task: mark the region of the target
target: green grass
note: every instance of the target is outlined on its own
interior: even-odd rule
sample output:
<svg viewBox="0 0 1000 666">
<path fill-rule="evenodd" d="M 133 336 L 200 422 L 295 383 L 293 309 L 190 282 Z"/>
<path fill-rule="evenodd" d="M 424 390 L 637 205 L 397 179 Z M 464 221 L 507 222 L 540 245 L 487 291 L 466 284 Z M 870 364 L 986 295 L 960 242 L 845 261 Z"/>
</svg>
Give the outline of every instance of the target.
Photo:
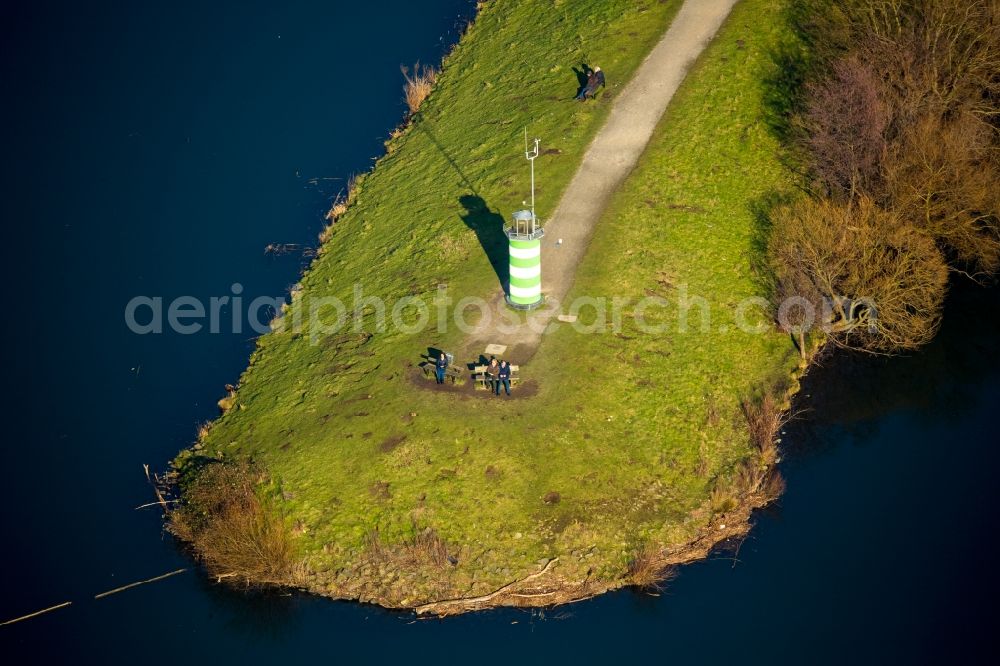
<svg viewBox="0 0 1000 666">
<path fill-rule="evenodd" d="M 215 423 L 198 448 L 177 458 L 180 467 L 204 455 L 252 459 L 272 473 L 274 497 L 297 536 L 315 591 L 405 605 L 448 596 L 481 594 L 538 569 L 544 558 L 560 556 L 556 574 L 567 580 L 615 581 L 626 574 L 631 557 L 650 543 L 678 547 L 709 525 L 709 496 L 752 451 L 738 400 L 786 381 L 797 360 L 789 339 L 773 331 L 755 335 L 733 330 L 733 307 L 758 291 L 752 269 L 755 201 L 792 183 L 764 120 L 763 91 L 771 50 L 785 35 L 781 0 L 743 0 L 683 84 L 636 171 L 617 194 L 600 224 L 571 294 L 635 299 L 653 291 L 675 302 L 681 287 L 711 304 L 712 331 L 645 335 L 626 319 L 620 331 L 584 336 L 567 327 L 556 330 L 522 371 L 539 387 L 532 398 L 503 402 L 476 394 L 427 391 L 410 378 L 428 344 L 461 350 L 462 334 L 408 335 L 392 330 L 370 336 L 349 332 L 310 343 L 308 334 L 273 333 L 262 338 L 240 383 L 235 406 Z M 608 109 L 614 86 L 595 104 L 572 103 L 577 81 L 570 68 L 583 61 L 603 66 L 611 84 L 622 84 L 662 34 L 680 2 L 640 3 L 611 0 L 489 3 L 446 63 L 438 85 L 414 123 L 359 186 L 357 199 L 302 282 L 302 298 L 336 295 L 349 301 L 356 280 L 367 295 L 431 297 L 439 283 L 447 283 L 453 299 L 496 292 L 496 277 L 478 239 L 465 223 L 460 197 L 474 195 L 505 218 L 527 194 L 522 128 L 561 152 L 539 158 L 539 213 L 550 215 Z M 414 530 L 433 528 L 458 558 L 458 566 L 444 568 L 369 557 L 372 529 L 389 548 L 416 542 Z M 559 503 L 542 502 L 550 490 L 560 493 Z M 676 306 L 656 315 L 675 321 Z M 304 308 L 297 299 L 285 320 Z M 405 435 L 393 448 L 382 444 Z"/>
</svg>

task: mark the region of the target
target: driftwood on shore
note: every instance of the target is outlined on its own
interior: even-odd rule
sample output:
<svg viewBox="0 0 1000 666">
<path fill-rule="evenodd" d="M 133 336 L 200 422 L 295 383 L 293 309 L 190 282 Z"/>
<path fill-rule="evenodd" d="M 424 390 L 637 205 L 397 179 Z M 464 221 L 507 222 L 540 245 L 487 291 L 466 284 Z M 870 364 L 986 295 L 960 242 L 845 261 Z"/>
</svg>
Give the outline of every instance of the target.
<svg viewBox="0 0 1000 666">
<path fill-rule="evenodd" d="M 578 602 L 635 583 L 627 578 L 602 582 L 581 581 L 574 583 L 558 579 L 540 589 L 525 585 L 548 573 L 559 558 L 555 556 L 540 571 L 509 583 L 488 594 L 475 597 L 451 599 L 423 604 L 412 608 L 417 615 L 434 614 L 442 616 L 502 606 L 537 607 L 549 607 Z M 678 549 L 658 553 L 654 566 L 661 570 L 704 559 L 721 544 L 745 537 L 751 528 L 751 514 L 776 499 L 773 488 L 763 483 L 765 477 L 761 476 L 757 484 L 735 508 L 709 522 L 697 537 Z"/>
<path fill-rule="evenodd" d="M 312 257 L 316 255 L 317 250 L 311 247 L 293 243 L 269 243 L 265 248 L 264 253 L 271 255 L 283 255 L 293 253 L 300 253 L 305 257 Z"/>
<path fill-rule="evenodd" d="M 157 503 L 161 505 L 164 511 L 167 512 L 168 510 L 167 502 L 160 490 L 159 486 L 162 482 L 158 476 L 154 474 L 151 477 L 149 464 L 143 464 L 143 467 L 147 481 L 153 489 L 157 499 Z M 136 508 L 142 508 L 149 505 L 144 505 Z"/>
<path fill-rule="evenodd" d="M 471 610 L 482 604 L 488 604 L 498 597 L 509 592 L 514 587 L 528 582 L 546 574 L 560 558 L 556 557 L 549 560 L 541 570 L 525 577 L 511 582 L 486 595 L 476 597 L 452 599 L 424 604 L 414 609 L 417 614 L 435 613 L 439 615 L 445 615 L 455 612 Z M 533 595 L 510 594 L 514 596 L 535 596 Z M 552 594 L 548 592 L 543 594 Z"/>
</svg>

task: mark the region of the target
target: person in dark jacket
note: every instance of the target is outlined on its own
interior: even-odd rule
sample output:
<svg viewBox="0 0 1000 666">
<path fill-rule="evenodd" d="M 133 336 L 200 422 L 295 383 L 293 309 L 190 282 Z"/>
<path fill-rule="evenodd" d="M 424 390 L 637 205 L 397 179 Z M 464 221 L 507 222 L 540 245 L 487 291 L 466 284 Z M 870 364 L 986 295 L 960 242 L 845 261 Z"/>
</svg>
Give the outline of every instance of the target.
<svg viewBox="0 0 1000 666">
<path fill-rule="evenodd" d="M 589 74 L 586 84 L 575 99 L 583 101 L 590 97 L 594 97 L 599 87 L 605 87 L 605 75 L 600 67 L 595 67 L 593 71 Z"/>
<path fill-rule="evenodd" d="M 499 397 L 501 385 L 505 389 L 506 395 L 510 396 L 510 379 L 511 371 L 510 366 L 506 360 L 500 362 L 497 378 L 495 393 Z"/>
<path fill-rule="evenodd" d="M 445 354 L 441 353 L 439 357 L 435 362 L 435 368 L 437 384 L 444 384 L 446 370 L 448 365 L 448 361 Z"/>
</svg>

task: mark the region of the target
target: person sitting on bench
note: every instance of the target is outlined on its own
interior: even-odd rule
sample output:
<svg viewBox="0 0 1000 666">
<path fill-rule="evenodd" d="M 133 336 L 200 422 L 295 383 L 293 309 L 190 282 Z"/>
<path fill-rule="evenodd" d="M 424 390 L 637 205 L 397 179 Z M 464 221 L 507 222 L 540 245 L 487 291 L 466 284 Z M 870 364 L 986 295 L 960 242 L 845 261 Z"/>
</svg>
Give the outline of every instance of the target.
<svg viewBox="0 0 1000 666">
<path fill-rule="evenodd" d="M 510 396 L 510 384 L 511 370 L 510 366 L 506 360 L 500 362 L 495 390 L 495 394 L 499 397 L 501 384 L 506 391 L 506 395 Z"/>
<path fill-rule="evenodd" d="M 499 363 L 495 357 L 492 357 L 486 369 L 486 375 L 488 383 L 488 388 L 492 390 L 498 390 L 498 378 L 500 367 Z"/>
<path fill-rule="evenodd" d="M 589 74 L 586 84 L 580 91 L 576 98 L 578 100 L 583 101 L 589 98 L 594 98 L 599 87 L 604 87 L 606 81 L 604 72 L 599 67 L 595 67 Z"/>
</svg>

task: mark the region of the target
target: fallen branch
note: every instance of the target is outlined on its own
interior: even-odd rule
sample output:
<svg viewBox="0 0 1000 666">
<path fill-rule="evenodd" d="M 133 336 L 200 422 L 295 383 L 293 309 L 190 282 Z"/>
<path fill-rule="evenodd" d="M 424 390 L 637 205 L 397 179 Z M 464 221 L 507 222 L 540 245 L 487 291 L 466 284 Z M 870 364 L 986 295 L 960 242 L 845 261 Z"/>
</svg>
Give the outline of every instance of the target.
<svg viewBox="0 0 1000 666">
<path fill-rule="evenodd" d="M 0 623 L 0 626 L 8 625 L 38 616 L 51 611 L 66 607 L 73 603 L 69 601 L 67 601 L 35 612 L 9 620 Z"/>
<path fill-rule="evenodd" d="M 510 590 L 514 586 L 528 582 L 545 574 L 560 558 L 556 557 L 549 560 L 542 570 L 529 575 L 522 579 L 516 580 L 501 587 L 489 594 L 477 597 L 446 600 L 438 602 L 433 602 L 419 606 L 414 609 L 418 615 L 430 612 L 437 612 L 450 606 L 468 607 L 488 602 Z"/>
<path fill-rule="evenodd" d="M 159 503 L 166 512 L 168 508 L 166 502 L 156 484 L 150 476 L 149 465 L 143 464 L 144 470 L 147 480 L 153 488 L 155 494 Z"/>
<path fill-rule="evenodd" d="M 187 568 L 183 568 L 152 578 L 135 582 L 101 593 L 95 595 L 93 599 L 100 599 L 125 590 L 141 585 L 158 581 L 178 574 L 187 571 Z"/>
<path fill-rule="evenodd" d="M 181 500 L 160 500 L 153 502 L 148 503 L 135 507 L 135 510 L 146 508 L 153 506 L 163 506 L 164 502 L 178 502 Z"/>
</svg>

